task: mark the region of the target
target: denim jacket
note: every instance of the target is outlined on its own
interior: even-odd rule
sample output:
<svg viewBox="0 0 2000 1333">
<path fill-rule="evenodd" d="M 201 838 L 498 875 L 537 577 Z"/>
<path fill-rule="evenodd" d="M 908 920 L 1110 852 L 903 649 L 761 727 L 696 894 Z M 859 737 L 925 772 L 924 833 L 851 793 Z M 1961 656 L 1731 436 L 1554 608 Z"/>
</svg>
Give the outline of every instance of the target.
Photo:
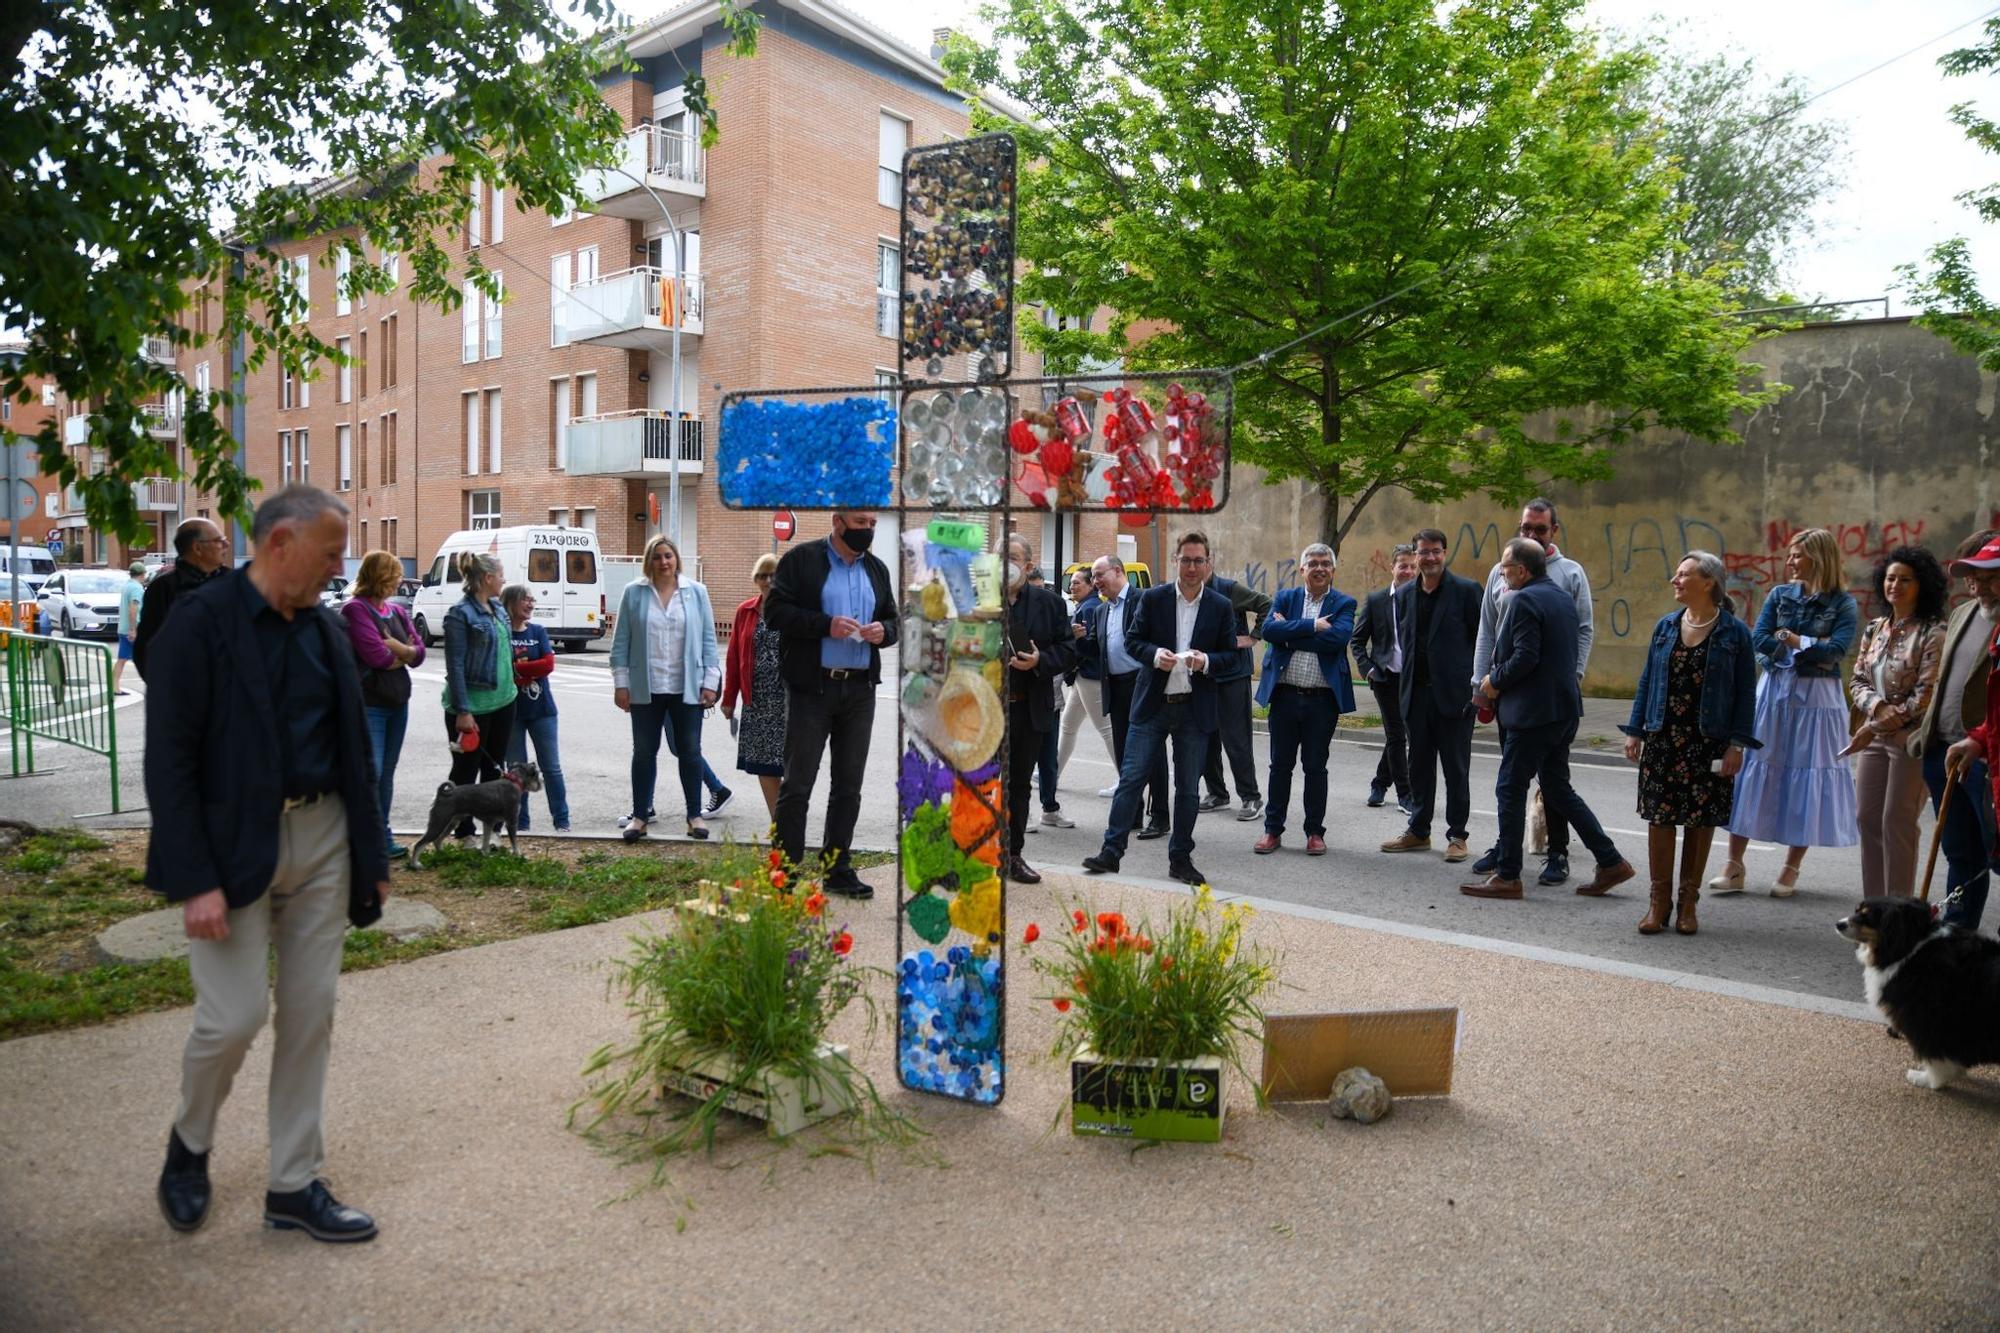
<svg viewBox="0 0 2000 1333">
<path fill-rule="evenodd" d="M 1800 677 L 1837 677 L 1842 657 L 1853 647 L 1859 623 L 1857 603 L 1845 590 L 1806 596 L 1801 585 L 1785 584 L 1773 588 L 1765 599 L 1752 638 L 1758 662 L 1766 671 L 1789 664 Z M 1795 651 L 1776 640 L 1775 633 L 1781 629 L 1792 630 L 1812 643 Z"/>
<path fill-rule="evenodd" d="M 464 597 L 446 613 L 444 629 L 448 689 L 452 711 L 470 711 L 467 695 L 468 690 L 490 690 L 497 686 L 497 643 L 500 613 L 498 600 L 494 599 L 492 613 L 481 609 L 470 597 Z"/>
<path fill-rule="evenodd" d="M 1746 749 L 1762 748 L 1754 733 L 1756 677 L 1750 633 L 1725 605 L 1706 641 L 1707 660 L 1698 712 L 1698 725 L 1703 735 L 1732 742 Z M 1664 729 L 1670 670 L 1669 659 L 1680 634 L 1681 610 L 1664 616 L 1655 626 L 1627 725 L 1619 727 L 1624 734 L 1643 738 Z"/>
</svg>

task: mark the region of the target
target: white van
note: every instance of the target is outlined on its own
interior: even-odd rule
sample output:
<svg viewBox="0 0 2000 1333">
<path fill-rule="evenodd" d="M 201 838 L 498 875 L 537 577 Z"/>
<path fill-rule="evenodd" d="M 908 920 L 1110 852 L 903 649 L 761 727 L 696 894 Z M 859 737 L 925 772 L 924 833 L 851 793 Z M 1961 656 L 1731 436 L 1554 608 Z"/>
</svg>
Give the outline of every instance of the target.
<svg viewBox="0 0 2000 1333">
<path fill-rule="evenodd" d="M 0 600 L 5 600 L 13 578 L 18 574 L 22 601 L 34 600 L 43 583 L 56 572 L 57 564 L 55 559 L 45 547 L 25 545 L 15 548 L 0 542 Z"/>
<path fill-rule="evenodd" d="M 445 613 L 463 597 L 463 584 L 456 568 L 457 558 L 467 552 L 494 554 L 500 559 L 506 584 L 525 583 L 534 592 L 536 607 L 531 620 L 544 626 L 556 645 L 575 651 L 604 636 L 607 616 L 597 533 L 582 529 L 536 525 L 456 532 L 444 541 L 412 601 L 413 624 L 427 645 L 436 643 L 443 631 Z"/>
</svg>

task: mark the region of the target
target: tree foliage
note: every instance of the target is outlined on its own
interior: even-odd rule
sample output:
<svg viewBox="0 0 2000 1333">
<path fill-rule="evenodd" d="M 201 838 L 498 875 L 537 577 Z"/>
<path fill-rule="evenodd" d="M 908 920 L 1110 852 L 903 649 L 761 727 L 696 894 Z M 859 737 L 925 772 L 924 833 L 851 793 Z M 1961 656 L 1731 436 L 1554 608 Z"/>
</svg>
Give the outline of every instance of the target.
<svg viewBox="0 0 2000 1333">
<path fill-rule="evenodd" d="M 1602 52 L 1574 21 L 1579 0 L 1472 0 L 1446 8 L 1412 0 L 1002 0 L 990 9 L 997 49 L 957 42 L 946 60 L 963 86 L 992 85 L 1031 112 L 1025 123 L 977 110 L 979 124 L 1014 131 L 1029 163 L 1019 189 L 1022 297 L 1066 313 L 1117 312 L 1105 333 L 1026 327 L 1031 342 L 1056 356 L 1118 355 L 1139 324 L 1129 358 L 1138 367 L 1237 366 L 1238 453 L 1274 479 L 1303 478 L 1326 497 L 1325 538 L 1337 545 L 1373 496 L 1393 487 L 1432 503 L 1480 491 L 1515 500 L 1549 480 L 1584 481 L 1609 474 L 1612 447 L 1650 425 L 1727 441 L 1733 413 L 1752 406 L 1735 353 L 1754 335 L 1720 316 L 1722 293 L 1700 276 L 1656 271 L 1670 238 L 1671 198 L 1632 103 L 1646 64 L 1634 53 Z M 1529 418 L 1566 409 L 1547 434 L 1531 432 Z"/>
<path fill-rule="evenodd" d="M 81 0 L 9 6 L 0 23 L 0 103 L 9 132 L 0 136 L 0 325 L 26 334 L 26 356 L 0 373 L 0 392 L 21 402 L 30 377 L 48 377 L 69 399 L 92 404 L 91 442 L 108 464 L 95 478 L 65 449 L 53 421 L 38 436 L 43 470 L 82 492 L 92 524 L 132 536 L 140 530 L 129 483 L 146 475 L 182 476 L 174 447 L 137 429 L 141 407 L 183 388 L 178 372 L 141 357 L 146 336 L 170 337 L 177 348 L 242 345 L 247 370 L 274 358 L 300 376 L 339 354 L 292 317 L 275 246 L 319 236 L 314 262 L 331 269 L 337 249 L 349 252 L 349 294 L 385 291 L 402 281 L 423 304 L 454 307 L 465 281 L 494 290 L 477 250 L 458 256 L 475 181 L 506 187 L 514 207 L 560 211 L 576 198 L 579 172 L 610 160 L 622 124 L 592 80 L 623 55 L 614 38 L 583 38 L 543 0 L 395 4 L 382 0 L 211 0 L 203 5 Z M 188 479 L 240 519 L 253 484 L 237 467 L 223 411 L 236 397 L 221 374 L 206 403 L 189 403 L 183 427 Z M 206 285 L 222 295 L 222 319 L 205 334 L 182 327 L 194 291 Z M 755 17 L 724 0 L 734 50 L 755 46 Z M 608 25 L 617 13 L 608 0 L 577 0 L 579 22 Z M 693 106 L 712 136 L 713 112 L 699 96 Z"/>
<path fill-rule="evenodd" d="M 1962 352 L 1977 357 L 1982 369 L 2000 371 L 2000 311 L 1983 293 L 1967 237 L 1958 236 L 1934 245 L 1923 262 L 1898 266 L 1897 272 L 1908 297 L 1924 311 L 1916 322 L 1947 339 Z M 1986 21 L 1983 41 L 1949 53 L 1939 60 L 1939 67 L 1950 77 L 2000 70 L 2000 17 Z M 2000 152 L 2000 123 L 1982 114 L 1971 101 L 1956 104 L 1948 114 L 1970 141 L 1989 153 Z M 1987 223 L 2000 221 L 2000 181 L 1966 191 L 1957 197 Z"/>
</svg>

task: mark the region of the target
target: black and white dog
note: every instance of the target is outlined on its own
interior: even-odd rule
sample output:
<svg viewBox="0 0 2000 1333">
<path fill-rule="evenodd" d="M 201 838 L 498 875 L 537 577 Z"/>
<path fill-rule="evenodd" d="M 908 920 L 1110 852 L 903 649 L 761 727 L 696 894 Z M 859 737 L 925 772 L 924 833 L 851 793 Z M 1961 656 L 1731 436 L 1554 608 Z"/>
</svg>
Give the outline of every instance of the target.
<svg viewBox="0 0 2000 1333">
<path fill-rule="evenodd" d="M 1841 935 L 1857 944 L 1857 957 L 1863 966 L 1866 997 L 1910 1045 L 1921 1066 L 1907 1071 L 1908 1081 L 1920 1087 L 1941 1090 L 1959 1078 L 1969 1066 L 2000 1062 L 2000 942 L 1936 925 L 1929 905 L 1911 898 L 1869 898 L 1835 926 Z"/>
<path fill-rule="evenodd" d="M 451 829 L 467 818 L 478 821 L 482 827 L 481 851 L 489 850 L 498 831 L 504 827 L 512 851 L 518 852 L 516 833 L 520 806 L 529 793 L 540 791 L 543 785 L 537 763 L 508 764 L 501 779 L 460 786 L 447 781 L 440 786 L 430 811 L 426 833 L 410 851 L 409 862 L 412 869 L 420 868 L 420 853 L 425 847 L 439 844 Z"/>
</svg>

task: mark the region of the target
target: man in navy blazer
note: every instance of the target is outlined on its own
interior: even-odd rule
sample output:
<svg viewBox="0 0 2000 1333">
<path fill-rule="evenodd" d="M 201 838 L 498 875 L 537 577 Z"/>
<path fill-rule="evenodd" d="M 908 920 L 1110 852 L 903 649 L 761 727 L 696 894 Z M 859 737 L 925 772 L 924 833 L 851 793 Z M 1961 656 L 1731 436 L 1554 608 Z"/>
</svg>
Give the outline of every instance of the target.
<svg viewBox="0 0 2000 1333">
<path fill-rule="evenodd" d="M 1356 601 L 1331 587 L 1337 558 L 1329 545 L 1314 542 L 1298 558 L 1306 583 L 1279 592 L 1260 634 L 1268 646 L 1256 701 L 1269 707 L 1270 766 L 1264 811 L 1264 834 L 1253 847 L 1257 855 L 1278 851 L 1287 815 L 1293 766 L 1302 760 L 1305 852 L 1312 857 L 1325 854 L 1325 815 L 1328 791 L 1327 763 L 1339 716 L 1355 707 L 1347 651 L 1353 630 Z"/>
<path fill-rule="evenodd" d="M 1634 868 L 1623 858 L 1569 781 L 1568 750 L 1583 712 L 1576 668 L 1579 619 L 1571 594 L 1549 578 L 1547 553 L 1537 540 L 1517 537 L 1505 546 L 1500 567 L 1511 594 L 1507 614 L 1502 620 L 1489 673 L 1479 683 L 1479 692 L 1496 703 L 1504 736 L 1497 791 L 1500 833 L 1497 864 L 1489 876 L 1461 884 L 1461 892 L 1473 897 L 1520 899 L 1526 803 L 1530 780 L 1540 778 L 1544 803 L 1551 817 L 1562 814 L 1596 858 L 1598 870 L 1591 882 L 1578 888 L 1577 893 L 1595 896 L 1634 876 Z"/>
<path fill-rule="evenodd" d="M 1405 833 L 1380 845 L 1383 852 L 1427 851 L 1435 812 L 1438 769 L 1443 768 L 1446 787 L 1447 862 L 1464 861 L 1470 854 L 1467 845 L 1470 804 L 1469 767 L 1475 708 L 1466 688 L 1475 649 L 1483 595 L 1479 585 L 1446 570 L 1448 542 L 1443 531 L 1429 527 L 1413 535 L 1419 575 L 1394 593 L 1393 604 L 1404 665 L 1399 687 L 1409 742 L 1410 781 L 1416 810 Z"/>
<path fill-rule="evenodd" d="M 1228 599 L 1204 585 L 1210 572 L 1211 547 L 1204 534 L 1189 531 L 1177 543 L 1178 579 L 1143 593 L 1125 642 L 1131 656 L 1141 664 L 1132 698 L 1127 743 L 1102 849 L 1081 863 L 1089 874 L 1117 871 L 1129 832 L 1138 817 L 1142 789 L 1158 756 L 1171 738 L 1173 757 L 1173 793 L 1169 875 L 1189 885 L 1206 882 L 1191 860 L 1202 770 L 1218 718 L 1215 677 L 1237 665 L 1236 630 Z"/>
</svg>

